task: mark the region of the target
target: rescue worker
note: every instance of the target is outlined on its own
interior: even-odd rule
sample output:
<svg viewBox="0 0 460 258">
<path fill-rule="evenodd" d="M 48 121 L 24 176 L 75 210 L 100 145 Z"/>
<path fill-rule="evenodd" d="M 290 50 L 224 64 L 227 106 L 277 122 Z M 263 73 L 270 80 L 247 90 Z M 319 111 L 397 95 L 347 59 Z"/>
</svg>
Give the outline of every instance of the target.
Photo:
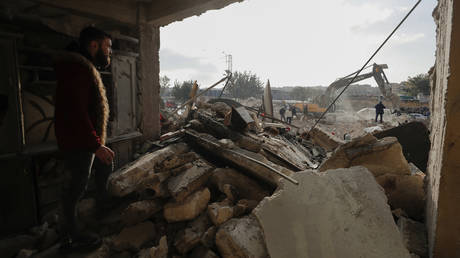
<svg viewBox="0 0 460 258">
<path fill-rule="evenodd" d="M 375 106 L 376 114 L 375 121 L 376 123 L 379 115 L 380 117 L 380 123 L 383 123 L 383 116 L 385 107 L 382 103 L 382 101 L 381 101 L 376 105 Z"/>
</svg>

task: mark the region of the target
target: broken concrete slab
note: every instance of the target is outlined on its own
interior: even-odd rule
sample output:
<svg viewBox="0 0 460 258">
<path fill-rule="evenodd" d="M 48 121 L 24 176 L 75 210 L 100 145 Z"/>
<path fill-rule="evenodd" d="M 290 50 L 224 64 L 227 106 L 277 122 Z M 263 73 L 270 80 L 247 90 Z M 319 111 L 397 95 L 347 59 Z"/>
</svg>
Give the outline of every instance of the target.
<svg viewBox="0 0 460 258">
<path fill-rule="evenodd" d="M 168 183 L 168 189 L 172 197 L 178 202 L 182 201 L 193 192 L 203 186 L 207 182 L 211 172 L 214 168 L 206 162 L 202 160 L 198 160 L 193 162 L 193 166 L 177 176 L 170 179 Z"/>
<path fill-rule="evenodd" d="M 126 227 L 114 238 L 112 243 L 113 249 L 120 252 L 125 250 L 138 251 L 142 246 L 148 242 L 153 240 L 155 236 L 155 227 L 153 223 L 148 221 L 130 227 Z"/>
<path fill-rule="evenodd" d="M 373 136 L 368 134 L 368 135 L 358 138 L 341 146 L 333 153 L 331 157 L 322 164 L 319 170 L 321 171 L 325 171 L 329 169 L 344 168 L 355 166 L 363 166 L 367 168 L 377 177 L 386 174 L 410 175 L 410 167 L 403 155 L 402 150 L 400 145 L 395 137 L 389 137 L 378 140 Z"/>
<path fill-rule="evenodd" d="M 392 257 L 410 257 L 408 252 L 403 243 L 394 221 L 384 193 L 370 172 L 364 167 L 351 167 L 353 168 L 331 170 L 321 173 L 313 171 L 307 171 L 296 173 L 294 177 L 299 181 L 299 186 L 285 183 L 270 197 L 265 198 L 253 212 L 260 223 L 263 230 L 270 257 L 274 258 L 295 257 L 307 258 L 312 257 L 367 257 L 371 258 Z"/>
<path fill-rule="evenodd" d="M 136 190 L 143 180 L 142 180 L 148 173 L 153 172 L 154 167 L 168 158 L 189 151 L 188 145 L 184 143 L 177 143 L 166 147 L 155 152 L 144 155 L 137 160 L 123 167 L 110 175 L 108 182 L 108 190 L 112 195 L 119 196 L 124 196 Z"/>
<path fill-rule="evenodd" d="M 428 250 L 427 233 L 426 228 L 424 224 L 410 219 L 409 218 L 401 217 L 398 222 L 398 226 L 405 245 L 410 252 L 415 254 L 423 258 L 428 257 Z"/>
<path fill-rule="evenodd" d="M 203 211 L 207 208 L 208 203 L 210 199 L 210 192 L 208 188 L 204 188 L 193 193 L 187 197 L 181 202 L 172 202 L 168 203 L 164 206 L 164 210 L 163 214 L 165 219 L 169 222 L 175 222 L 191 220 L 195 218 Z"/>
<path fill-rule="evenodd" d="M 254 126 L 255 122 L 250 115 L 246 108 L 241 106 L 242 107 L 232 107 L 231 118 L 231 125 L 233 129 L 240 131 L 244 131 L 248 129 L 250 127 Z"/>
<path fill-rule="evenodd" d="M 265 243 L 262 230 L 257 220 L 252 216 L 248 216 L 236 219 L 235 218 L 228 221 L 220 226 L 216 235 L 216 245 L 222 257 L 227 258 L 253 257 L 254 258 L 264 258 L 269 257 Z"/>
<path fill-rule="evenodd" d="M 426 171 L 429 153 L 431 145 L 429 135 L 429 131 L 424 123 L 416 121 L 407 123 L 394 128 L 389 129 L 381 132 L 376 133 L 373 135 L 379 139 L 386 137 L 392 136 L 397 138 L 402 147 L 404 156 L 408 161 L 413 163 L 419 168 L 423 171 Z"/>
<path fill-rule="evenodd" d="M 401 208 L 410 217 L 419 221 L 423 221 L 425 213 L 425 209 L 426 195 L 424 189 L 424 173 L 413 175 L 402 175 L 386 174 L 376 178 L 377 182 L 383 187 L 388 198 L 388 202 L 393 209 Z"/>
<path fill-rule="evenodd" d="M 144 221 L 151 217 L 162 209 L 162 203 L 158 200 L 152 199 L 154 200 L 145 200 L 132 203 L 122 212 L 121 219 L 124 225 L 134 225 Z"/>
<path fill-rule="evenodd" d="M 314 144 L 318 145 L 328 151 L 333 151 L 339 146 L 345 143 L 344 141 L 326 132 L 322 129 L 318 127 L 316 127 L 311 130 L 309 134 L 309 138 Z"/>
<path fill-rule="evenodd" d="M 228 168 L 216 168 L 213 172 L 209 180 L 212 185 L 217 188 L 222 192 L 225 193 L 224 186 L 226 185 L 230 185 L 234 187 L 239 198 L 241 198 L 258 201 L 262 200 L 264 197 L 269 195 L 269 192 L 261 187 L 256 181 L 241 173 L 234 169 Z"/>
<path fill-rule="evenodd" d="M 212 224 L 205 212 L 196 219 L 188 224 L 184 230 L 180 231 L 176 237 L 174 244 L 176 248 L 181 254 L 185 254 L 197 246 L 201 241 L 202 236 L 204 235 L 207 230 Z"/>
</svg>

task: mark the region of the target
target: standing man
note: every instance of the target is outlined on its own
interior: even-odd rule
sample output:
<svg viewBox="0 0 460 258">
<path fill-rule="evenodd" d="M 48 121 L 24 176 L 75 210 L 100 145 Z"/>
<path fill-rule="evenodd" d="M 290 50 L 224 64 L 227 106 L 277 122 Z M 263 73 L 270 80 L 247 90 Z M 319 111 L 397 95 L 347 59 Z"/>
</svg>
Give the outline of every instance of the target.
<svg viewBox="0 0 460 258">
<path fill-rule="evenodd" d="M 112 163 L 114 156 L 114 152 L 106 146 L 106 132 L 109 115 L 109 108 L 105 89 L 100 74 L 97 69 L 105 69 L 110 65 L 111 47 L 111 35 L 93 27 L 87 27 L 81 31 L 78 44 L 73 44 L 73 49 L 58 56 L 55 65 L 57 83 L 55 109 L 55 130 L 57 142 L 60 150 L 64 157 L 66 176 L 63 184 L 62 201 L 64 239 L 61 245 L 61 252 L 71 252 L 77 250 L 91 250 L 100 246 L 101 241 L 98 236 L 80 232 L 77 227 L 76 205 L 85 192 L 88 180 L 91 174 L 91 170 L 94 164 L 97 190 L 97 205 L 100 206 L 106 196 L 106 181 L 113 168 Z"/>
<path fill-rule="evenodd" d="M 292 110 L 292 109 L 289 105 L 288 108 L 286 110 L 286 122 L 289 124 L 293 123 L 292 122 L 292 115 L 293 117 Z"/>
<path fill-rule="evenodd" d="M 285 110 L 284 106 L 282 106 L 279 111 L 280 115 L 281 122 L 282 121 L 286 121 L 285 115 L 286 109 Z"/>
<path fill-rule="evenodd" d="M 375 122 L 377 122 L 377 119 L 380 114 L 380 123 L 384 122 L 383 121 L 383 116 L 385 107 L 382 103 L 382 101 L 380 101 L 375 107 L 376 113 Z"/>
</svg>

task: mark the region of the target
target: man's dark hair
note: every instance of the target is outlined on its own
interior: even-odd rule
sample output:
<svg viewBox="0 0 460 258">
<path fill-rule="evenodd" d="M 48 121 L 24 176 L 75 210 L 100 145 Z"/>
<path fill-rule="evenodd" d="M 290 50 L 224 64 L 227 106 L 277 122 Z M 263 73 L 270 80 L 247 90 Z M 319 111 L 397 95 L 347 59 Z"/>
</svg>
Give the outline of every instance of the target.
<svg viewBox="0 0 460 258">
<path fill-rule="evenodd" d="M 101 40 L 103 40 L 107 38 L 112 39 L 111 35 L 101 30 L 91 26 L 89 26 L 85 28 L 80 32 L 79 41 L 81 47 L 86 48 L 89 46 L 90 42 L 96 40 L 96 41 Z"/>
</svg>

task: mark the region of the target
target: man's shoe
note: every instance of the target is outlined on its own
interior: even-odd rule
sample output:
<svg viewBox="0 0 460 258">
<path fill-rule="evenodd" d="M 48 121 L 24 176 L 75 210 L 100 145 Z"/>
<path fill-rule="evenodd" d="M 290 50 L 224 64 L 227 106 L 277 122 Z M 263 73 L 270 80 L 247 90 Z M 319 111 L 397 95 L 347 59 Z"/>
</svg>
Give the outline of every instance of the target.
<svg viewBox="0 0 460 258">
<path fill-rule="evenodd" d="M 95 250 L 101 246 L 102 242 L 100 238 L 96 235 L 90 234 L 79 234 L 79 235 L 72 237 L 66 237 L 62 243 L 59 249 L 60 253 L 65 254 L 77 252 L 89 252 Z"/>
</svg>

